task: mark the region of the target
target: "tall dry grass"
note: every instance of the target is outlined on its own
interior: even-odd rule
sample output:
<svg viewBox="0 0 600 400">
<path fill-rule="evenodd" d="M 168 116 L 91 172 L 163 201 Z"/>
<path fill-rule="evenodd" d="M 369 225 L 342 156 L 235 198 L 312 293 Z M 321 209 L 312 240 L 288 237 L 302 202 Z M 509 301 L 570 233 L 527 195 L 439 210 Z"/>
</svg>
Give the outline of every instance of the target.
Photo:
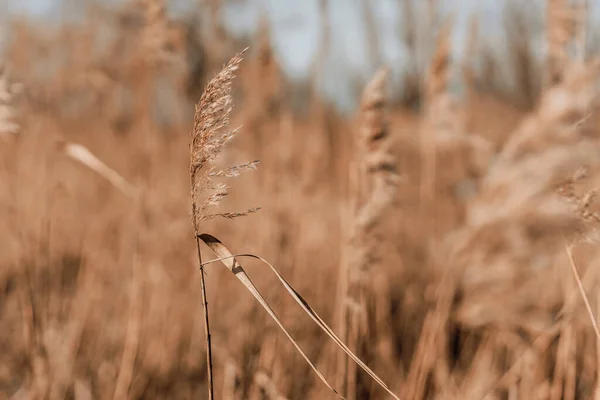
<svg viewBox="0 0 600 400">
<path fill-rule="evenodd" d="M 421 113 L 386 101 L 392 87 L 378 74 L 365 91 L 357 119 L 348 119 L 310 91 L 310 103 L 299 112 L 295 101 L 299 89 L 287 80 L 272 49 L 269 29 L 264 26 L 240 65 L 229 100 L 216 103 L 228 112 L 233 100 L 230 126 L 243 126 L 238 135 L 211 135 L 191 163 L 212 167 L 197 176 L 206 196 L 196 199 L 198 213 L 234 216 L 230 211 L 261 205 L 262 210 L 239 219 L 199 218 L 200 232 L 211 232 L 239 253 L 261 254 L 329 325 L 349 329 L 333 329 L 401 399 L 521 398 L 584 399 L 598 396 L 599 347 L 589 311 L 598 315 L 598 209 L 593 190 L 599 186 L 598 64 L 581 43 L 587 32 L 577 7 L 564 14 L 553 1 L 548 16 L 548 68 L 554 77 L 538 92 L 527 45 L 511 49 L 531 107 L 527 114 L 500 93 L 494 94 L 468 66 L 468 60 L 453 60 L 449 54 L 451 23 L 438 26 L 427 74 L 410 78 L 411 103 L 421 102 Z M 246 43 L 228 36 L 217 22 L 199 27 L 169 20 L 160 1 L 147 1 L 117 11 L 94 9 L 86 24 L 65 26 L 52 34 L 23 20 L 12 23 L 7 59 L 12 74 L 0 77 L 0 128 L 17 134 L 3 135 L 0 148 L 0 398 L 205 398 L 208 383 L 201 281 L 189 212 L 190 178 L 188 145 L 199 88 Z M 209 310 L 215 399 L 318 399 L 333 396 L 261 306 L 232 279 L 231 270 L 207 266 L 204 278 Z M 309 361 L 348 398 L 389 398 L 388 394 L 343 356 L 323 331 L 259 262 L 237 256 L 264 299 Z M 261 160 L 260 167 L 226 190 L 221 180 L 255 164 L 229 168 L 239 160 Z M 457 97 L 448 84 L 461 69 L 467 72 L 468 96 Z M 425 64 L 427 49 L 417 48 L 427 37 L 407 26 L 406 38 Z M 227 119 L 217 118 L 214 98 L 200 108 L 222 129 Z M 477 57 L 476 29 L 470 30 L 469 58 Z M 221 3 L 211 1 L 203 5 L 218 16 Z M 226 43 L 217 49 L 214 37 Z M 39 68 L 51 64 L 52 74 Z"/>
</svg>

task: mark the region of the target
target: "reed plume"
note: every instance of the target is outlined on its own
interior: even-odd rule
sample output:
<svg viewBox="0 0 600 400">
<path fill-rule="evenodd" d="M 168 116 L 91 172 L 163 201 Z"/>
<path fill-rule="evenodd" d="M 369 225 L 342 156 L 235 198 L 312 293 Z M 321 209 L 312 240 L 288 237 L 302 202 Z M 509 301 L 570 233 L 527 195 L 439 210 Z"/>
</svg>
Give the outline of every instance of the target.
<svg viewBox="0 0 600 400">
<path fill-rule="evenodd" d="M 13 82 L 11 82 L 8 69 L 0 66 L 0 136 L 10 134 L 16 134 L 20 131 L 20 127 L 15 121 L 17 113 L 14 104 L 15 97 L 21 90 L 21 85 Z"/>
<path fill-rule="evenodd" d="M 600 70 L 598 63 L 569 63 L 561 74 L 561 82 L 545 91 L 536 110 L 526 117 L 513 133 L 482 180 L 480 191 L 468 205 L 465 226 L 455 233 L 451 240 L 453 266 L 459 275 L 458 300 L 455 319 L 466 332 L 483 334 L 497 344 L 486 351 L 491 358 L 508 355 L 517 370 L 526 362 L 537 367 L 529 373 L 522 372 L 521 381 L 516 393 L 529 399 L 534 388 L 551 387 L 554 398 L 582 393 L 574 384 L 583 384 L 585 378 L 576 377 L 573 365 L 576 357 L 573 331 L 576 321 L 571 300 L 557 289 L 564 277 L 561 270 L 565 239 L 569 241 L 585 231 L 587 220 L 595 221 L 596 216 L 587 209 L 590 199 L 578 198 L 572 191 L 573 181 L 579 179 L 578 174 L 564 183 L 564 178 L 585 164 L 597 171 L 599 167 L 597 154 L 600 149 L 598 139 L 591 136 L 584 122 L 590 111 L 598 106 L 597 84 Z M 518 352 L 501 342 L 502 335 L 518 333 L 537 340 Z M 488 387 L 471 395 L 481 398 L 504 387 L 506 381 L 516 377 L 508 371 L 504 377 L 496 375 Z M 556 375 L 552 378 L 542 366 L 549 362 L 556 362 Z M 568 209 L 561 197 L 567 198 L 571 204 L 576 203 L 575 213 Z M 544 344 L 557 340 L 559 344 L 557 351 Z M 482 354 L 483 348 L 460 350 L 464 352 Z"/>
<path fill-rule="evenodd" d="M 217 170 L 214 165 L 207 169 L 203 169 L 207 163 L 212 164 L 228 142 L 232 140 L 239 129 L 229 130 L 225 129 L 229 124 L 229 120 L 233 105 L 232 87 L 236 72 L 242 59 L 243 52 L 233 57 L 217 76 L 209 82 L 196 108 L 190 148 L 190 169 L 192 212 L 192 219 L 194 227 L 197 231 L 201 223 L 215 217 L 221 217 L 232 218 L 247 215 L 259 209 L 253 208 L 242 212 L 228 213 L 211 213 L 210 210 L 218 206 L 221 201 L 228 195 L 228 186 L 220 182 L 216 182 L 216 178 L 233 178 L 239 176 L 241 171 L 255 169 L 258 161 L 235 165 L 223 170 Z"/>
<path fill-rule="evenodd" d="M 380 69 L 363 91 L 360 114 L 361 125 L 356 154 L 357 161 L 353 191 L 355 205 L 353 226 L 347 253 L 347 259 L 341 270 L 343 286 L 340 295 L 342 337 L 347 340 L 350 348 L 361 356 L 369 359 L 376 355 L 367 349 L 375 347 L 373 334 L 376 330 L 383 340 L 389 339 L 388 312 L 386 305 L 389 297 L 385 290 L 374 290 L 373 285 L 377 276 L 382 273 L 375 268 L 381 261 L 377 254 L 381 240 L 376 231 L 386 210 L 393 202 L 400 180 L 395 158 L 390 150 L 390 140 L 386 116 L 386 94 L 385 90 L 387 69 Z M 348 399 L 357 398 L 360 389 L 357 380 L 357 368 L 344 357 L 338 361 L 338 380 L 344 387 Z"/>
<path fill-rule="evenodd" d="M 154 66 L 159 66 L 167 61 L 173 60 L 173 51 L 177 44 L 177 33 L 170 25 L 166 10 L 166 5 L 164 0 L 142 0 L 143 4 L 143 10 L 145 21 L 142 32 L 142 55 L 149 65 Z"/>
</svg>

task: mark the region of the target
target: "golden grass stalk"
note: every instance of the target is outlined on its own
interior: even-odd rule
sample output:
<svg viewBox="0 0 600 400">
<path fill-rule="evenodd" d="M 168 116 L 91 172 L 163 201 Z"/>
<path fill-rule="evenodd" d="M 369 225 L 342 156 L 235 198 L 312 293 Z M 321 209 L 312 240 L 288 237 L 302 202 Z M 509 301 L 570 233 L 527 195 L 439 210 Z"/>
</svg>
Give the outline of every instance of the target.
<svg viewBox="0 0 600 400">
<path fill-rule="evenodd" d="M 590 303 L 586 293 L 580 276 L 575 263 L 572 252 L 572 248 L 570 246 L 566 246 L 566 250 L 569 260 L 570 266 L 577 284 L 577 286 L 583 300 L 596 336 L 598 345 L 600 345 L 600 330 Z"/>
</svg>

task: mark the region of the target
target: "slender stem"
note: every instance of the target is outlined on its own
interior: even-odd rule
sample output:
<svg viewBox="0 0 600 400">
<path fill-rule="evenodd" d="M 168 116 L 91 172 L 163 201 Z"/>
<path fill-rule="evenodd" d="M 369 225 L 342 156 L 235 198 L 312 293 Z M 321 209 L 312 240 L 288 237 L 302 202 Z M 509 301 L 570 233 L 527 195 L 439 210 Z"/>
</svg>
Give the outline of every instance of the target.
<svg viewBox="0 0 600 400">
<path fill-rule="evenodd" d="M 209 321 L 208 306 L 205 281 L 204 266 L 202 262 L 200 246 L 200 240 L 197 233 L 196 236 L 196 240 L 198 260 L 201 274 L 201 285 L 202 299 L 204 315 L 206 343 L 207 368 L 208 382 L 208 390 L 209 400 L 213 400 L 214 398 L 213 371 L 211 338 Z"/>
</svg>

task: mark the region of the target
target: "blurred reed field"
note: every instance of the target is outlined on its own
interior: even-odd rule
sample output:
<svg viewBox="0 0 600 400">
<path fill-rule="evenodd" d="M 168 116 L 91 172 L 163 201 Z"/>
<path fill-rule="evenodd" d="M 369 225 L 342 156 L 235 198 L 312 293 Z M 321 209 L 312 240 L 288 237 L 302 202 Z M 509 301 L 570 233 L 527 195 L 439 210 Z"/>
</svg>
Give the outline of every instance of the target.
<svg viewBox="0 0 600 400">
<path fill-rule="evenodd" d="M 508 6 L 504 29 L 514 90 L 503 84 L 498 62 L 481 42 L 477 20 L 471 20 L 461 60 L 450 51 L 455 18 L 442 18 L 435 1 L 428 2 L 431 31 L 424 38 L 408 18 L 401 32 L 415 59 L 431 48 L 427 63 L 405 73 L 402 93 L 390 84 L 392 71 L 383 65 L 363 87 L 354 115 L 345 115 L 319 94 L 319 66 L 330 43 L 323 39 L 310 83 L 292 82 L 280 66 L 266 19 L 253 37 L 232 37 L 219 21 L 221 1 L 203 1 L 193 22 L 169 17 L 162 0 L 140 0 L 109 8 L 90 2 L 85 19 L 52 29 L 22 18 L 12 18 L 0 81 L 0 399 L 207 399 L 207 368 L 203 310 L 190 195 L 190 145 L 193 129 L 225 128 L 226 119 L 212 115 L 233 106 L 228 129 L 241 128 L 213 160 L 204 194 L 216 213 L 196 220 L 200 232 L 217 236 L 233 254 L 253 253 L 269 261 L 347 345 L 402 399 L 600 399 L 600 337 L 595 321 L 600 310 L 599 237 L 600 209 L 593 193 L 600 186 L 599 63 L 589 45 L 588 12 L 582 1 L 548 0 L 545 4 L 544 62 L 535 61 L 533 44 L 523 39 L 529 27 L 521 15 Z M 270 317 L 226 268 L 213 262 L 205 266 L 212 346 L 214 390 L 216 399 L 323 399 L 336 397 L 314 373 Z M 393 398 L 340 350 L 287 293 L 275 275 L 255 259 L 238 259 L 300 347 L 332 386 L 347 399 Z M 195 121 L 195 107 L 212 77 L 234 56 L 249 45 L 231 83 L 233 104 L 212 98 L 208 89 Z M 369 2 L 363 1 L 370 41 L 376 36 Z M 321 23 L 329 23 L 327 0 L 321 1 Z M 465 85 L 462 95 L 450 89 L 458 77 Z M 203 262 L 214 258 L 202 244 Z M 229 176 L 230 195 L 219 178 Z"/>
</svg>

